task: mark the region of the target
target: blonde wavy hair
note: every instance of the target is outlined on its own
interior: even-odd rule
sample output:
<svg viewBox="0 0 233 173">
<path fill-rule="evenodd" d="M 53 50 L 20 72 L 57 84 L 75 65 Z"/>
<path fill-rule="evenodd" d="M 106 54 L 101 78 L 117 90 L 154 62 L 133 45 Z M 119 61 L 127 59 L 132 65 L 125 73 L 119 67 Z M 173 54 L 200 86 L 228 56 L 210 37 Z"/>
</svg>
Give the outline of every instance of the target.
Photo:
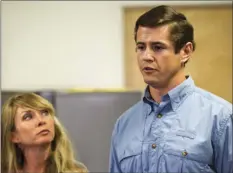
<svg viewBox="0 0 233 173">
<path fill-rule="evenodd" d="M 9 98 L 4 104 L 2 109 L 1 130 L 1 143 L 2 141 L 1 148 L 1 168 L 2 172 L 7 173 L 18 173 L 23 167 L 24 161 L 24 157 L 22 152 L 20 148 L 16 144 L 11 141 L 11 133 L 14 129 L 14 122 L 16 111 L 19 106 L 24 107 L 30 108 L 36 110 L 47 110 L 54 119 L 55 132 L 55 136 L 51 144 L 51 149 L 50 154 L 47 160 L 47 166 L 45 172 L 48 173 L 55 173 L 78 172 L 83 173 L 88 171 L 86 167 L 80 162 L 76 161 L 74 152 L 72 148 L 72 144 L 69 138 L 65 129 L 58 119 L 55 115 L 55 110 L 51 103 L 42 97 L 34 93 L 21 93 L 23 94 L 18 94 Z"/>
</svg>

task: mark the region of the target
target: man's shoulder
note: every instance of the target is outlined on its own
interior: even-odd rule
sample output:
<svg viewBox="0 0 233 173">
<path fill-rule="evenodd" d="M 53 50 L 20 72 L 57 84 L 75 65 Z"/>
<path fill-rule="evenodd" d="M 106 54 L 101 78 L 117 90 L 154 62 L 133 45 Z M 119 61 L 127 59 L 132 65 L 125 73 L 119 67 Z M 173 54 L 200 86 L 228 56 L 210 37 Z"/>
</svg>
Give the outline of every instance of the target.
<svg viewBox="0 0 233 173">
<path fill-rule="evenodd" d="M 119 119 L 122 120 L 130 118 L 132 115 L 135 115 L 135 113 L 139 113 L 143 108 L 143 101 L 141 100 L 139 101 L 130 107 L 124 112 L 120 115 Z"/>
<path fill-rule="evenodd" d="M 141 100 L 129 108 L 123 113 L 120 116 L 117 120 L 114 126 L 113 135 L 113 140 L 115 144 L 115 145 L 119 146 L 116 148 L 120 148 L 120 149 L 125 146 L 131 141 L 131 137 L 135 137 L 140 138 L 143 131 L 144 124 L 143 122 L 145 119 L 144 104 L 145 103 Z"/>
<path fill-rule="evenodd" d="M 231 103 L 228 101 L 219 96 L 218 96 L 215 94 L 211 92 L 199 87 L 195 87 L 195 92 L 194 92 L 197 97 L 199 98 L 198 100 L 204 104 L 205 104 L 211 105 L 211 107 L 216 108 L 216 107 L 220 109 L 225 112 L 232 114 L 232 103 Z"/>
<path fill-rule="evenodd" d="M 134 123 L 137 119 L 141 119 L 138 117 L 142 116 L 143 112 L 142 114 L 143 108 L 143 101 L 141 100 L 139 101 L 130 107 L 120 115 L 120 116 L 117 120 L 115 125 L 117 129 L 121 128 L 121 127 L 126 125 L 124 124 L 130 124 Z"/>
<path fill-rule="evenodd" d="M 212 140 L 214 143 L 219 142 L 220 137 L 224 132 L 227 126 L 232 126 L 233 115 L 232 114 L 232 103 L 231 103 L 224 99 L 208 91 L 201 88 L 196 88 L 196 96 L 200 98 L 200 101 L 198 98 L 199 105 L 203 107 L 203 110 L 207 110 L 207 111 L 210 116 L 212 121 L 209 121 L 213 123 Z"/>
</svg>

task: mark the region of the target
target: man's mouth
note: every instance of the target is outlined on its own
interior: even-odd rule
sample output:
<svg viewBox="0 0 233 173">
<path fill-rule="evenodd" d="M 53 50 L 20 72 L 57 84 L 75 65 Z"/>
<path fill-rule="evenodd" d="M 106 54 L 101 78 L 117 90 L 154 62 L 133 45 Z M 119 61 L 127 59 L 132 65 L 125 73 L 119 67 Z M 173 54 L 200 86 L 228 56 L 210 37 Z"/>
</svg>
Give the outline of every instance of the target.
<svg viewBox="0 0 233 173">
<path fill-rule="evenodd" d="M 144 67 L 143 70 L 144 71 L 149 73 L 155 71 L 156 69 L 149 67 Z"/>
</svg>

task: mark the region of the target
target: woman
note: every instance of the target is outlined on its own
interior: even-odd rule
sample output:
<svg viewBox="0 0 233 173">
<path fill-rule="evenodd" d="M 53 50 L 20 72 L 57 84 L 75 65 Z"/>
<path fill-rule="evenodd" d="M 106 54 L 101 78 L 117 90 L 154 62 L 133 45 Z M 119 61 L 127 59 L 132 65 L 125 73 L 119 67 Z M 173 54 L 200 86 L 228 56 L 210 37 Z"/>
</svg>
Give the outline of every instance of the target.
<svg viewBox="0 0 233 173">
<path fill-rule="evenodd" d="M 65 130 L 55 115 L 55 112 L 52 104 L 40 96 L 33 93 L 24 93 L 12 97 L 7 100 L 3 106 L 2 110 L 1 133 L 1 138 L 2 142 L 1 149 L 1 166 L 2 172 L 7 173 L 57 173 L 80 172 L 89 172 L 84 165 L 76 161 L 72 149 L 70 140 L 69 140 Z"/>
</svg>

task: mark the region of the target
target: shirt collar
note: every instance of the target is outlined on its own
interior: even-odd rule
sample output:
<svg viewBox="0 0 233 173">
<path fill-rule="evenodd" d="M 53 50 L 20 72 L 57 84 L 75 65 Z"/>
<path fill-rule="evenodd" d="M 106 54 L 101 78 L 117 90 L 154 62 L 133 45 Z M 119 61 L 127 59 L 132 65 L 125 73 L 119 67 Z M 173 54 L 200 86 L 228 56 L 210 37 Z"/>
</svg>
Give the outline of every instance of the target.
<svg viewBox="0 0 233 173">
<path fill-rule="evenodd" d="M 180 104 L 189 94 L 190 93 L 194 90 L 195 85 L 193 80 L 191 76 L 186 76 L 186 80 L 184 81 L 180 84 L 168 92 L 167 94 L 163 96 L 162 101 L 167 101 L 168 99 L 171 103 L 172 107 L 173 110 L 177 109 Z M 156 103 L 153 100 L 149 91 L 149 87 L 147 84 L 146 90 L 145 88 L 144 93 L 143 100 L 151 103 Z"/>
</svg>

